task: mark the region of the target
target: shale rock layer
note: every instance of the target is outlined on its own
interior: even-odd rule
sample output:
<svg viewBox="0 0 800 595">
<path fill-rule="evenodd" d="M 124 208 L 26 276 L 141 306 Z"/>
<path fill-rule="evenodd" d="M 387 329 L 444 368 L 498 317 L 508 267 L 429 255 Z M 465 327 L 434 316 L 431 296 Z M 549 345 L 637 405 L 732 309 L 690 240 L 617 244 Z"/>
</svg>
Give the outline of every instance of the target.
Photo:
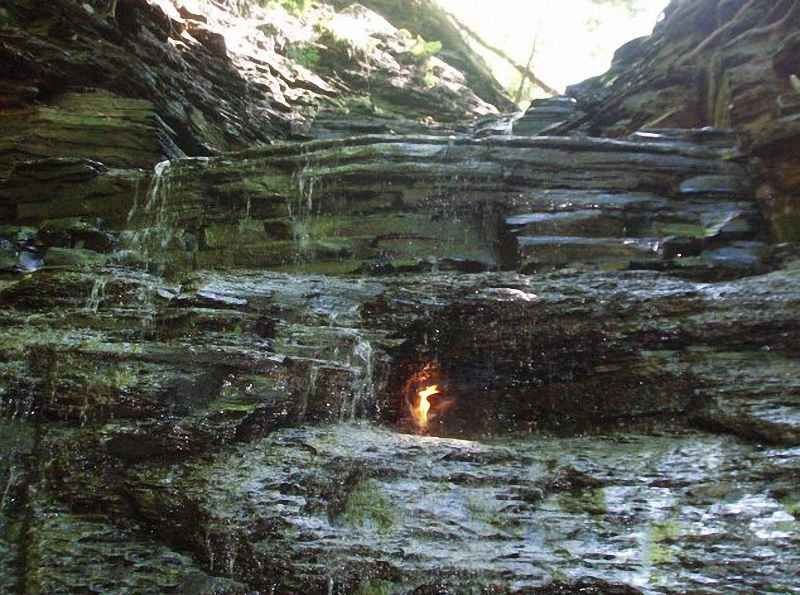
<svg viewBox="0 0 800 595">
<path fill-rule="evenodd" d="M 504 100 L 477 60 L 464 58 L 439 12 L 404 21 L 392 2 L 322 3 L 190 3 L 154 0 L 20 2 L 0 9 L 0 340 L 0 591 L 26 593 L 546 594 L 795 592 L 800 578 L 800 450 L 800 252 L 773 207 L 776 195 L 791 203 L 791 110 L 791 34 L 797 2 L 673 1 L 652 37 L 620 49 L 610 74 L 572 89 L 575 97 L 536 101 L 525 115 L 496 115 Z M 754 82 L 766 59 L 778 75 Z M 342 35 L 355 26 L 361 41 Z M 780 114 L 769 111 L 775 90 Z"/>
</svg>

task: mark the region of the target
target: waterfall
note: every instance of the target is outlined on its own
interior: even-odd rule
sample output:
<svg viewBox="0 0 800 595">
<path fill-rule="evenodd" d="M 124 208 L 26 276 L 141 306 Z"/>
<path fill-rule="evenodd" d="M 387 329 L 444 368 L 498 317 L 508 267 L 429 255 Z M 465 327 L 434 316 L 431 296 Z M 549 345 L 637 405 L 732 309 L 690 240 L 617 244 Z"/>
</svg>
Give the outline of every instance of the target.
<svg viewBox="0 0 800 595">
<path fill-rule="evenodd" d="M 155 282 L 148 277 L 143 283 L 139 285 L 136 291 L 136 296 L 141 316 L 141 325 L 143 333 L 147 335 L 155 330 L 158 309 L 155 300 L 155 296 L 157 289 Z"/>
<path fill-rule="evenodd" d="M 152 211 L 154 205 L 160 200 L 163 203 L 167 200 L 162 190 L 165 186 L 168 193 L 168 184 L 165 185 L 165 179 L 172 164 L 170 160 L 165 160 L 158 163 L 154 168 L 153 175 L 146 196 L 145 209 L 148 213 Z M 140 208 L 139 201 L 139 193 L 137 192 L 134 198 L 134 202 L 128 214 L 127 219 L 128 224 L 132 223 Z"/>
<path fill-rule="evenodd" d="M 297 189 L 296 200 L 288 202 L 289 214 L 292 221 L 293 237 L 297 248 L 296 257 L 297 264 L 303 261 L 309 254 L 311 247 L 310 221 L 313 213 L 315 182 L 315 178 L 308 173 L 311 171 L 310 164 L 307 163 L 293 175 Z"/>
<path fill-rule="evenodd" d="M 343 422 L 354 421 L 362 417 L 367 410 L 368 405 L 374 401 L 374 350 L 371 342 L 367 339 L 356 329 L 341 329 L 350 335 L 353 341 L 352 348 L 347 357 L 346 364 L 354 376 L 349 392 L 344 395 L 339 406 L 338 420 Z"/>
<path fill-rule="evenodd" d="M 154 177 L 146 206 L 146 210 L 151 214 L 155 209 L 155 227 L 158 232 L 158 238 L 161 248 L 166 248 L 172 236 L 173 230 L 168 219 L 168 204 L 171 191 L 171 181 L 172 163 L 169 161 L 163 161 L 156 165 L 154 172 Z"/>
<path fill-rule="evenodd" d="M 319 367 L 316 365 L 312 365 L 309 370 L 308 381 L 297 414 L 298 419 L 304 420 L 306 416 L 309 402 L 314 398 L 316 392 L 319 375 Z"/>
<path fill-rule="evenodd" d="M 84 308 L 85 311 L 91 313 L 97 313 L 100 305 L 105 296 L 105 289 L 108 282 L 108 277 L 100 276 L 95 278 L 93 286 Z"/>
<path fill-rule="evenodd" d="M 360 336 L 355 344 L 353 350 L 354 362 L 360 369 L 359 377 L 354 387 L 353 396 L 348 414 L 350 420 L 354 420 L 363 409 L 365 404 L 371 403 L 374 399 L 374 352 L 371 342 Z"/>
<path fill-rule="evenodd" d="M 11 466 L 8 471 L 5 486 L 0 497 L 0 511 L 5 511 L 9 500 L 9 494 L 19 479 L 23 474 L 17 466 Z"/>
<path fill-rule="evenodd" d="M 165 160 L 155 166 L 150 184 L 146 194 L 145 204 L 140 206 L 138 192 L 127 217 L 128 226 L 139 227 L 127 239 L 125 245 L 128 250 L 139 257 L 147 263 L 164 262 L 164 253 L 175 234 L 174 217 L 170 215 L 170 197 L 172 190 L 172 179 L 173 165 L 171 161 Z"/>
</svg>

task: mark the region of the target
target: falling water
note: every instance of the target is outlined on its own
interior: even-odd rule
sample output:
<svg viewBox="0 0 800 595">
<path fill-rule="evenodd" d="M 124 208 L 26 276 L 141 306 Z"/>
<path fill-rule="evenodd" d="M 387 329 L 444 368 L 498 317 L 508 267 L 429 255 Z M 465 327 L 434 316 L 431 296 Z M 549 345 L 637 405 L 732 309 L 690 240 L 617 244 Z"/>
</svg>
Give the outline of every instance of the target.
<svg viewBox="0 0 800 595">
<path fill-rule="evenodd" d="M 309 402 L 313 399 L 317 389 L 317 385 L 319 374 L 319 366 L 314 365 L 310 368 L 308 380 L 303 398 L 301 401 L 300 409 L 298 412 L 298 418 L 302 420 L 305 418 Z"/>
<path fill-rule="evenodd" d="M 0 512 L 5 510 L 9 501 L 9 495 L 14 486 L 17 482 L 22 473 L 15 465 L 9 468 L 7 473 L 6 484 L 0 497 Z"/>
<path fill-rule="evenodd" d="M 313 200 L 315 188 L 315 178 L 309 174 L 310 166 L 307 162 L 303 167 L 293 175 L 297 188 L 297 196 L 295 201 L 289 201 L 288 207 L 293 227 L 293 237 L 297 250 L 296 256 L 297 264 L 304 260 L 310 249 L 310 222 L 313 211 Z"/>
<path fill-rule="evenodd" d="M 146 211 L 151 212 L 157 205 L 161 211 L 165 205 L 169 189 L 169 180 L 167 175 L 170 170 L 172 163 L 168 159 L 157 164 L 154 169 L 154 174 L 148 194 L 147 201 L 145 207 Z"/>
<path fill-rule="evenodd" d="M 357 334 L 350 359 L 350 365 L 357 376 L 353 384 L 350 398 L 342 401 L 339 417 L 340 421 L 355 421 L 363 412 L 366 405 L 374 401 L 374 352 L 371 342 Z"/>
<path fill-rule="evenodd" d="M 157 315 L 157 307 L 155 301 L 155 295 L 157 291 L 156 284 L 150 279 L 148 279 L 137 288 L 137 299 L 140 308 L 142 329 L 146 335 L 155 329 L 155 323 Z"/>
<path fill-rule="evenodd" d="M 100 304 L 105 296 L 105 291 L 108 281 L 108 277 L 100 276 L 95 279 L 91 292 L 84 307 L 84 311 L 97 314 Z"/>
<path fill-rule="evenodd" d="M 150 213 L 154 205 L 158 202 L 164 186 L 164 182 L 167 172 L 171 166 L 171 161 L 165 160 L 156 164 L 147 194 L 145 205 L 145 210 Z M 129 225 L 138 214 L 140 208 L 138 191 L 135 195 L 134 202 L 128 214 L 127 219 Z"/>
<path fill-rule="evenodd" d="M 172 175 L 173 165 L 171 161 L 165 160 L 155 166 L 153 174 L 146 196 L 146 200 L 143 207 L 139 204 L 138 193 L 130 210 L 127 217 L 128 224 L 138 227 L 137 231 L 130 235 L 126 244 L 127 249 L 149 263 L 162 261 L 164 252 L 169 245 L 175 233 L 174 224 L 170 215 L 169 200 L 172 189 Z"/>
</svg>

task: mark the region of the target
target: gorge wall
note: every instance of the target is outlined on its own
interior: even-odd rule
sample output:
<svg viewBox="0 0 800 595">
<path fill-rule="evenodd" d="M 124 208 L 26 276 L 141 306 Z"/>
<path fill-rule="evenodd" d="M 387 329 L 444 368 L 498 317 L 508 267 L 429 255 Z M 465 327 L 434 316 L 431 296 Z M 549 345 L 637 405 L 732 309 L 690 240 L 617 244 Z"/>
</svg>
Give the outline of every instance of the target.
<svg viewBox="0 0 800 595">
<path fill-rule="evenodd" d="M 594 133 L 612 136 L 626 135 L 641 128 L 693 128 L 708 126 L 734 129 L 739 134 L 744 152 L 753 157 L 763 182 L 756 193 L 771 222 L 771 236 L 777 240 L 798 240 L 798 234 L 798 137 L 800 130 L 800 85 L 797 72 L 800 55 L 800 6 L 794 1 L 710 0 L 712 1 L 672 1 L 651 36 L 633 40 L 618 50 L 610 70 L 605 74 L 572 87 L 568 91 L 589 114 L 584 124 Z"/>
<path fill-rule="evenodd" d="M 3 8 L 2 70 L 0 76 L 5 129 L 1 175 L 17 160 L 64 154 L 96 158 L 113 167 L 128 166 L 150 167 L 163 158 L 181 155 L 206 155 L 307 134 L 312 120 L 322 127 L 326 114 L 353 115 L 352 121 L 364 131 L 385 132 L 426 117 L 448 123 L 497 112 L 497 108 L 471 91 L 465 75 L 437 57 L 426 41 L 358 5 L 337 11 L 324 2 L 297 14 L 277 3 L 241 3 L 207 2 L 178 4 L 143 0 L 121 0 L 112 16 L 107 10 L 111 2 L 15 2 Z M 505 109 L 512 107 L 489 77 L 480 82 L 484 97 Z"/>
<path fill-rule="evenodd" d="M 800 374 L 800 249 L 797 244 L 795 126 L 797 1 L 674 0 L 653 35 L 622 47 L 610 72 L 517 114 L 478 56 L 469 53 L 455 24 L 427 2 L 339 2 L 199 0 L 18 0 L 0 9 L 0 591 L 26 593 L 358 594 L 793 592 L 800 578 Z"/>
</svg>

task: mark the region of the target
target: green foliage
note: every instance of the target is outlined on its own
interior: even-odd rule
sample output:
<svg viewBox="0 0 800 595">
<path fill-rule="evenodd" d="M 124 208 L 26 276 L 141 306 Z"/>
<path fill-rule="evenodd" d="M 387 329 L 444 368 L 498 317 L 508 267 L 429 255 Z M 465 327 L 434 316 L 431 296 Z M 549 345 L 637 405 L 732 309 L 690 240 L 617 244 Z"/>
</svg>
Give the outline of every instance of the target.
<svg viewBox="0 0 800 595">
<path fill-rule="evenodd" d="M 276 5 L 280 5 L 289 12 L 293 14 L 300 14 L 306 11 L 312 5 L 312 0 L 258 0 L 259 4 L 263 6 Z"/>
<path fill-rule="evenodd" d="M 306 44 L 297 44 L 289 47 L 286 52 L 286 57 L 307 68 L 312 69 L 319 63 L 320 59 L 319 51 L 313 46 Z"/>
<path fill-rule="evenodd" d="M 305 11 L 310 8 L 312 3 L 311 0 L 281 0 L 282 5 L 290 12 L 297 14 L 301 13 Z"/>
<path fill-rule="evenodd" d="M 423 76 L 423 83 L 426 88 L 432 88 L 436 86 L 439 82 L 439 78 L 434 71 L 433 68 L 427 67 Z"/>
<path fill-rule="evenodd" d="M 410 50 L 411 54 L 420 61 L 426 60 L 430 57 L 438 53 L 442 50 L 442 43 L 439 41 L 434 41 L 426 42 L 421 36 L 417 36 L 416 40 Z"/>
<path fill-rule="evenodd" d="M 10 25 L 12 25 L 14 21 L 13 15 L 9 11 L 9 9 L 0 7 L 0 27 Z"/>
<path fill-rule="evenodd" d="M 395 523 L 395 514 L 393 505 L 382 492 L 378 483 L 373 480 L 359 482 L 350 494 L 346 503 L 343 518 L 348 525 L 356 527 L 371 527 L 382 533 L 389 531 Z"/>
</svg>

